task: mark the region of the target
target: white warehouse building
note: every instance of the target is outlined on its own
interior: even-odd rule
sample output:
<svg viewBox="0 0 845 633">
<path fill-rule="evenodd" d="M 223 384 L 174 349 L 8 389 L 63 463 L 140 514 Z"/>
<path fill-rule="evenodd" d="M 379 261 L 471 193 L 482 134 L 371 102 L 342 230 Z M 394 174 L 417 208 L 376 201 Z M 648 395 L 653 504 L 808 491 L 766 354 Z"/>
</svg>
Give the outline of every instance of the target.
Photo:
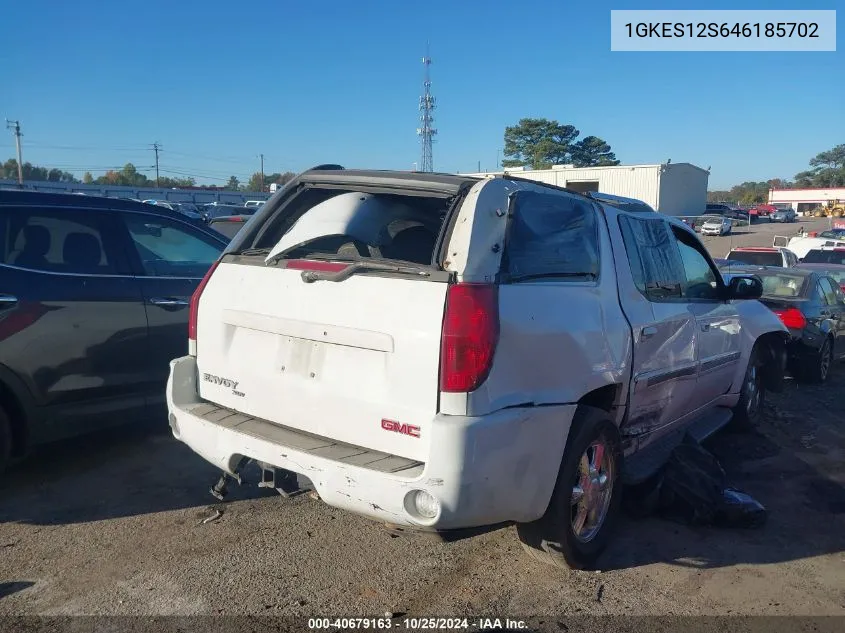
<svg viewBox="0 0 845 633">
<path fill-rule="evenodd" d="M 521 168 L 508 168 L 503 171 L 472 174 L 479 176 L 508 174 L 572 189 L 581 192 L 598 192 L 638 199 L 648 204 L 660 213 L 675 216 L 695 216 L 704 213 L 706 201 L 709 171 L 688 163 L 676 163 L 668 162 L 664 164 L 576 167 L 569 165 L 555 165 L 551 169 L 535 170 Z"/>
<path fill-rule="evenodd" d="M 824 206 L 830 201 L 845 200 L 845 188 L 806 188 L 802 189 L 769 189 L 769 204 L 780 206 L 790 206 L 799 213 L 805 213 L 817 207 Z"/>
</svg>

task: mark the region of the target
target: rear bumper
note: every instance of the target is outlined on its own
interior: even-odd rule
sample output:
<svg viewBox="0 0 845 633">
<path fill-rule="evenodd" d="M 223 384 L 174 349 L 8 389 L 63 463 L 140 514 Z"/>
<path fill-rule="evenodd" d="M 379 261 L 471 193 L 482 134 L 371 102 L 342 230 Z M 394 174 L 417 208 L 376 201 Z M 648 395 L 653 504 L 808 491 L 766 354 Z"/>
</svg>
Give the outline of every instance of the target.
<svg viewBox="0 0 845 633">
<path fill-rule="evenodd" d="M 436 530 L 476 527 L 511 521 L 524 522 L 535 520 L 544 514 L 552 494 L 576 405 L 513 408 L 478 417 L 436 415 L 420 440 L 429 442 L 430 449 L 428 461 L 416 470 L 394 473 L 337 461 L 242 431 L 238 427 L 209 420 L 196 413 L 206 403 L 197 396 L 197 373 L 195 357 L 187 356 L 172 361 L 167 387 L 167 402 L 174 436 L 212 464 L 230 473 L 244 457 L 303 475 L 313 483 L 322 500 L 332 506 L 398 525 Z M 436 497 L 441 505 L 438 515 L 432 519 L 424 519 L 415 514 L 408 495 L 415 490 L 422 490 Z"/>
</svg>

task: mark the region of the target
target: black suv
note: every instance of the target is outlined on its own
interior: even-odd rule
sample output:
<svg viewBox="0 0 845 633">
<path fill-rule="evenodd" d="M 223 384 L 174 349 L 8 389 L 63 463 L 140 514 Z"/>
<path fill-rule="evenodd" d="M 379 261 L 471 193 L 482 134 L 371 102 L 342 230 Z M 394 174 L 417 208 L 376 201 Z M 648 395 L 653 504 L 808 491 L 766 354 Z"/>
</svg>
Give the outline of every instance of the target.
<svg viewBox="0 0 845 633">
<path fill-rule="evenodd" d="M 113 425 L 138 423 L 166 409 L 163 396 L 171 359 L 186 353 L 189 300 L 196 286 L 227 244 L 225 237 L 165 207 L 108 198 L 0 189 L 0 469 L 31 446 Z"/>
</svg>

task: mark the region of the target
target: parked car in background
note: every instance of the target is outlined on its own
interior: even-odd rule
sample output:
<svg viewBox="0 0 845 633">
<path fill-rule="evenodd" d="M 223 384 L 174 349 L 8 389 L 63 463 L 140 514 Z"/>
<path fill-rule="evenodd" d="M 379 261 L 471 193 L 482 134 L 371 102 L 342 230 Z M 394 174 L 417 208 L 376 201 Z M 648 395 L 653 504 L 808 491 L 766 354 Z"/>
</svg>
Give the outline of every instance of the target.
<svg viewBox="0 0 845 633">
<path fill-rule="evenodd" d="M 0 191 L 0 467 L 37 444 L 80 434 L 109 425 L 142 423 L 154 413 L 163 414 L 163 391 L 171 358 L 185 354 L 190 295 L 227 243 L 224 237 L 162 206 L 101 197 L 19 191 Z"/>
<path fill-rule="evenodd" d="M 170 203 L 170 208 L 180 213 L 193 220 L 202 221 L 202 216 L 198 207 L 192 203 L 178 202 L 176 203 Z"/>
<path fill-rule="evenodd" d="M 264 203 L 266 201 L 256 200 L 249 200 L 244 203 L 245 208 L 246 207 L 261 207 Z"/>
<path fill-rule="evenodd" d="M 202 214 L 204 222 L 209 222 L 212 218 L 238 215 L 250 215 L 254 214 L 257 208 L 255 207 L 250 207 L 216 204 L 207 206 Z"/>
<path fill-rule="evenodd" d="M 845 249 L 845 233 L 840 230 L 828 230 L 815 235 L 805 235 L 801 234 L 792 237 L 780 236 L 773 237 L 773 245 L 776 247 L 786 247 L 790 250 L 795 253 L 798 258 L 802 260 L 806 256 L 808 252 L 814 249 L 833 248 L 839 247 Z"/>
<path fill-rule="evenodd" d="M 801 263 L 812 263 L 845 264 L 845 248 L 823 248 L 821 249 L 813 249 L 807 252 Z"/>
<path fill-rule="evenodd" d="M 219 216 L 209 220 L 208 226 L 221 234 L 230 240 L 235 237 L 246 222 L 250 219 L 249 215 L 240 214 L 231 216 Z"/>
<path fill-rule="evenodd" d="M 845 263 L 841 264 L 831 263 L 809 263 L 805 260 L 795 267 L 805 270 L 810 270 L 822 275 L 826 275 L 836 281 L 840 288 L 845 289 Z"/>
<path fill-rule="evenodd" d="M 751 265 L 762 266 L 791 267 L 798 263 L 798 257 L 790 249 L 775 247 L 738 247 L 733 249 L 726 255 L 725 259 L 735 262 L 740 262 Z"/>
<path fill-rule="evenodd" d="M 726 286 L 698 237 L 685 224 L 652 211 L 632 211 L 559 188 L 506 175 L 487 179 L 431 173 L 339 170 L 311 170 L 294 179 L 240 231 L 192 297 L 189 354 L 172 361 L 167 393 L 173 435 L 230 476 L 251 460 L 261 467 L 263 485 L 277 489 L 295 473 L 310 478 L 323 502 L 385 522 L 426 530 L 448 530 L 514 521 L 523 544 L 537 559 L 560 566 L 591 567 L 607 544 L 620 511 L 621 485 L 651 477 L 686 433 L 704 438 L 731 421 L 742 426 L 758 420 L 766 388 L 780 389 L 787 331 L 781 322 L 757 300 L 761 284 L 754 276 L 736 276 Z"/>
<path fill-rule="evenodd" d="M 731 219 L 724 217 L 718 219 L 708 219 L 703 222 L 700 229 L 701 235 L 719 236 L 730 235 L 732 228 Z"/>
<path fill-rule="evenodd" d="M 710 215 L 725 215 L 725 213 L 733 210 L 732 206 L 722 203 L 706 203 L 705 210 L 705 214 Z"/>
<path fill-rule="evenodd" d="M 173 204 L 168 201 L 164 200 L 150 199 L 146 199 L 142 201 L 142 203 L 160 206 L 171 210 L 175 210 Z"/>
<path fill-rule="evenodd" d="M 828 378 L 834 362 L 845 358 L 845 295 L 837 280 L 826 274 L 824 270 L 807 269 L 803 267 L 785 268 L 764 268 L 732 269 L 731 273 L 750 274 L 759 277 L 763 285 L 762 295 L 759 300 L 776 314 L 790 331 L 790 341 L 788 347 L 788 366 L 793 374 L 809 381 L 822 382 Z"/>
<path fill-rule="evenodd" d="M 771 222 L 788 223 L 793 223 L 797 221 L 797 212 L 790 208 L 791 209 L 782 209 L 774 210 L 769 217 Z"/>
<path fill-rule="evenodd" d="M 772 205 L 760 204 L 753 207 L 748 211 L 751 215 L 760 219 L 770 219 L 773 213 L 777 211 L 778 209 Z"/>
</svg>

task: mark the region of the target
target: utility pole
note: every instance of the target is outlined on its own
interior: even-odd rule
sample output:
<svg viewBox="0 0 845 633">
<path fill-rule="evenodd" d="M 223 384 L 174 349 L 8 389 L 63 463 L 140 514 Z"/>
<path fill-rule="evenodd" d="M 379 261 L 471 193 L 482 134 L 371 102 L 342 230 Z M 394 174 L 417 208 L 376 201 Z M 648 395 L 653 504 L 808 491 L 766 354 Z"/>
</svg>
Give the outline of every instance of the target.
<svg viewBox="0 0 845 633">
<path fill-rule="evenodd" d="M 159 174 L 159 152 L 161 148 L 159 144 L 156 141 L 153 145 L 153 149 L 155 153 L 155 158 L 156 180 L 156 187 L 159 187 L 159 181 L 160 183 Z"/>
<path fill-rule="evenodd" d="M 21 143 L 21 137 L 20 124 L 18 120 L 12 121 L 6 119 L 6 125 L 7 129 L 12 129 L 16 139 L 17 160 L 18 184 L 22 186 L 23 184 L 22 158 Z"/>
<path fill-rule="evenodd" d="M 263 153 L 259 155 L 260 157 L 261 164 L 260 173 L 260 191 L 264 193 L 264 157 Z"/>
</svg>

